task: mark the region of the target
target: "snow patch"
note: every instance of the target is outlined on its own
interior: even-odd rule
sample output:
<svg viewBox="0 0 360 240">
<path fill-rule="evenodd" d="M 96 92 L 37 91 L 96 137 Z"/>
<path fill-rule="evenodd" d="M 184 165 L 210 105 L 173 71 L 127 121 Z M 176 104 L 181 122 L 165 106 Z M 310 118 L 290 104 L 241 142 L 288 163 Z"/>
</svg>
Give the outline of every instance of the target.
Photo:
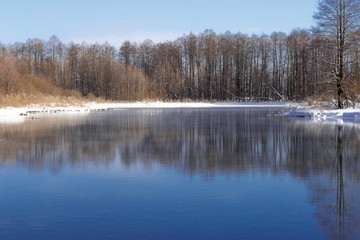
<svg viewBox="0 0 360 240">
<path fill-rule="evenodd" d="M 286 116 L 293 118 L 305 118 L 320 121 L 332 121 L 340 123 L 347 122 L 360 123 L 360 109 L 356 108 L 352 109 L 348 109 L 326 110 L 321 110 L 311 107 L 306 108 L 302 107 L 298 107 L 293 109 L 281 115 Z"/>
<path fill-rule="evenodd" d="M 117 108 L 209 108 L 240 107 L 286 107 L 289 105 L 285 103 L 239 103 L 235 102 L 223 103 L 215 103 L 193 102 L 176 102 L 172 103 L 158 102 L 148 102 L 150 103 L 142 102 L 137 102 L 135 103 L 109 103 L 103 104 L 93 103 L 89 104 L 89 108 L 108 108 L 112 109 Z"/>
</svg>

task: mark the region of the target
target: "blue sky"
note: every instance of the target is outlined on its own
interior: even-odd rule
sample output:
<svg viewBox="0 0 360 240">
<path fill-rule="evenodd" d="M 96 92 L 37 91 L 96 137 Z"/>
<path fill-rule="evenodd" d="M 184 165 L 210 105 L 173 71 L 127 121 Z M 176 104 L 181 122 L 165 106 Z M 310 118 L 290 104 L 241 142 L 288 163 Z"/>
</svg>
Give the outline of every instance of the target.
<svg viewBox="0 0 360 240">
<path fill-rule="evenodd" d="M 296 28 L 310 28 L 313 24 L 312 16 L 316 8 L 316 0 L 191 0 L 79 0 L 13 0 L 1 2 L 0 27 L 0 42 L 5 43 L 23 42 L 30 38 L 38 38 L 46 40 L 52 35 L 57 35 L 62 41 L 67 42 L 73 41 L 77 42 L 100 43 L 107 41 L 112 44 L 118 46 L 126 40 L 139 42 L 149 38 L 155 42 L 175 39 L 190 32 L 198 33 L 211 28 L 217 33 L 232 32 L 254 33 L 258 34 L 265 33 L 269 34 L 274 31 L 282 31 L 287 33 Z"/>
</svg>

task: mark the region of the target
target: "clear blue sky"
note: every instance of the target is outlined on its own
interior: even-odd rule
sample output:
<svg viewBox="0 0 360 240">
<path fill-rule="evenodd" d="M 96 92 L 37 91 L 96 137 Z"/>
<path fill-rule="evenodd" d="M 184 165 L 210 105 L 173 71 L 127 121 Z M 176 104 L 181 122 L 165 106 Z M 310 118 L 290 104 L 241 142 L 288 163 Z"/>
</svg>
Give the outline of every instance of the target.
<svg viewBox="0 0 360 240">
<path fill-rule="evenodd" d="M 274 31 L 290 32 L 296 28 L 310 28 L 313 24 L 312 16 L 316 8 L 316 0 L 95 0 L 12 0 L 10 1 L 2 1 L 0 19 L 0 42 L 5 43 L 23 42 L 30 38 L 38 38 L 46 40 L 52 35 L 56 35 L 64 42 L 74 41 L 79 42 L 85 41 L 89 43 L 97 42 L 102 43 L 106 41 L 118 47 L 124 40 L 139 41 L 150 39 L 156 42 L 175 39 L 190 32 L 198 33 L 210 28 L 219 33 L 223 33 L 228 30 L 232 32 L 254 33 L 258 34 L 265 33 L 269 34 Z"/>
</svg>

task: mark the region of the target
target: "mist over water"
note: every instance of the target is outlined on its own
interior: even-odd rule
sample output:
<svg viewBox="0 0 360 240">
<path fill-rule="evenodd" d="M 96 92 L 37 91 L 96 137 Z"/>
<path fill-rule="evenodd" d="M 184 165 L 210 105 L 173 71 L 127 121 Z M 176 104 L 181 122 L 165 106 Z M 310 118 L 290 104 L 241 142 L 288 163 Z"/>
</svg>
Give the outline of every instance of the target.
<svg viewBox="0 0 360 240">
<path fill-rule="evenodd" d="M 21 124 L 0 126 L 0 239 L 23 239 L 27 237 L 45 239 L 234 239 L 355 239 L 360 237 L 360 218 L 357 214 L 360 209 L 360 127 L 352 126 L 310 122 L 298 122 L 288 118 L 268 116 L 278 109 L 225 108 L 221 109 L 120 109 L 115 111 L 76 116 L 58 115 L 42 116 Z"/>
</svg>

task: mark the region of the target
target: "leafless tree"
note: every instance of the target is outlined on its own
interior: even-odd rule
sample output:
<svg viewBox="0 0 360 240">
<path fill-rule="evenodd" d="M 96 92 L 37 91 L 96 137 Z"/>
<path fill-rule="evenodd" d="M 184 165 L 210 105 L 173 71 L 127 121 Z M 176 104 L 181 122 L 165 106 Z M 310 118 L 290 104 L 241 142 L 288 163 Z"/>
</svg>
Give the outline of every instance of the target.
<svg viewBox="0 0 360 240">
<path fill-rule="evenodd" d="M 353 45 L 356 44 L 356 36 L 359 30 L 360 16 L 360 0 L 320 0 L 318 3 L 318 10 L 313 16 L 317 23 L 317 30 L 321 35 L 324 38 L 328 41 L 332 50 L 332 59 L 327 59 L 323 61 L 330 62 L 331 73 L 331 77 L 334 81 L 336 87 L 337 103 L 338 108 L 342 109 L 345 106 L 343 102 L 346 97 L 346 91 L 344 88 L 344 81 L 346 81 L 352 73 L 350 72 L 348 67 L 349 61 L 347 57 Z"/>
</svg>

